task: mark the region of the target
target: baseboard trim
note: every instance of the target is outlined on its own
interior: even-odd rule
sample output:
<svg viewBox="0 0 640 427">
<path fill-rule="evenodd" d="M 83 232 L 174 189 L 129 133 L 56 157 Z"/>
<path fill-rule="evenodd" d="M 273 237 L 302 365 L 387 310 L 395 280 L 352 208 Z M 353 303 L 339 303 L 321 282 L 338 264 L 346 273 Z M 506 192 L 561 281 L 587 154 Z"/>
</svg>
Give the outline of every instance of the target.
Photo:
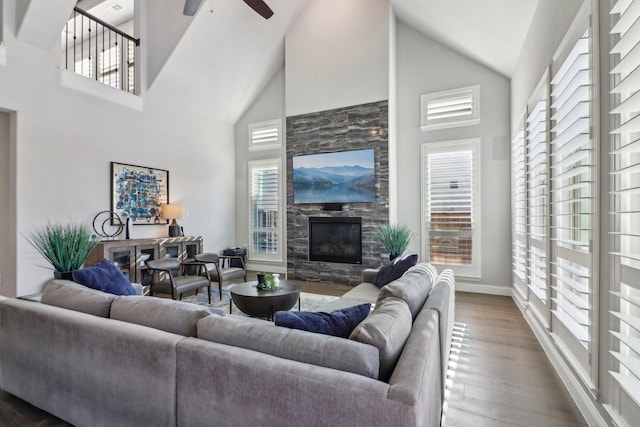
<svg viewBox="0 0 640 427">
<path fill-rule="evenodd" d="M 489 285 L 478 283 L 460 283 L 456 280 L 455 289 L 457 291 L 487 294 L 505 296 L 512 296 L 512 288 L 510 287 L 494 285 Z"/>
<path fill-rule="evenodd" d="M 596 405 L 582 385 L 579 379 L 574 375 L 572 370 L 555 346 L 547 332 L 536 320 L 533 313 L 528 308 L 528 304 L 514 296 L 514 301 L 526 320 L 544 351 L 547 357 L 558 374 L 588 425 L 594 427 L 607 426 L 611 424 L 605 420 Z"/>
</svg>

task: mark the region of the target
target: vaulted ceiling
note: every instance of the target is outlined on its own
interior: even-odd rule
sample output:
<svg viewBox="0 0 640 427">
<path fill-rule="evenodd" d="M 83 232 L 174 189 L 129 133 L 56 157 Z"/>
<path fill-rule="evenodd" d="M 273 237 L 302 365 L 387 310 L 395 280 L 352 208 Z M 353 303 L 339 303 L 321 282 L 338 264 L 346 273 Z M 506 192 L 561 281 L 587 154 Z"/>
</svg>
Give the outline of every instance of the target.
<svg viewBox="0 0 640 427">
<path fill-rule="evenodd" d="M 157 88 L 162 88 L 163 94 L 170 93 L 177 98 L 187 97 L 194 113 L 208 111 L 221 120 L 235 122 L 284 62 L 284 36 L 298 14 L 313 0 L 266 0 L 275 13 L 271 19 L 264 20 L 240 0 L 204 0 L 195 17 L 182 16 L 183 0 L 149 0 L 141 3 L 150 17 L 145 24 L 154 37 L 146 43 L 151 58 L 148 65 L 147 84 L 150 89 L 147 95 L 152 97 Z M 508 77 L 514 69 L 538 1 L 533 0 L 389 0 L 398 19 L 422 33 Z M 117 14 L 101 16 L 105 19 L 121 19 L 134 0 L 83 0 L 78 4 L 84 8 L 100 5 L 105 11 L 115 3 L 120 3 L 124 10 Z"/>
</svg>

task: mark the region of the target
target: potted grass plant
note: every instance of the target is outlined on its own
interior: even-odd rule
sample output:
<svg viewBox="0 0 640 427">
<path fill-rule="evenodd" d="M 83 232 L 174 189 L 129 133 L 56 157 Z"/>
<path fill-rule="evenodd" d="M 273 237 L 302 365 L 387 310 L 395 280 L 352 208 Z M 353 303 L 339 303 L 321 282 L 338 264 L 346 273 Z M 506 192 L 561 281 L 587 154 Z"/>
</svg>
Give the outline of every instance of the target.
<svg viewBox="0 0 640 427">
<path fill-rule="evenodd" d="M 98 243 L 98 237 L 92 234 L 89 229 L 82 224 L 78 223 L 60 224 L 62 223 L 48 223 L 47 225 L 33 230 L 26 237 L 29 242 L 40 254 L 44 256 L 54 269 L 54 277 L 61 278 L 70 279 L 72 271 L 80 268 L 88 256 Z"/>
<path fill-rule="evenodd" d="M 384 223 L 377 228 L 374 235 L 375 239 L 384 246 L 387 251 L 388 251 L 390 260 L 392 260 L 403 253 L 409 245 L 414 235 L 413 231 L 405 224 L 398 224 Z"/>
</svg>

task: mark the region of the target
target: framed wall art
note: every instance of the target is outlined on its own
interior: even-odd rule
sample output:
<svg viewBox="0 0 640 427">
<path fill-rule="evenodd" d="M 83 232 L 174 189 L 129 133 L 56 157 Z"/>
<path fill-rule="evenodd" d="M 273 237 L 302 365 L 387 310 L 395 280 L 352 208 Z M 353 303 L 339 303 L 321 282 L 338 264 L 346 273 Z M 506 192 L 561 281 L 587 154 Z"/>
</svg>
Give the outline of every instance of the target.
<svg viewBox="0 0 640 427">
<path fill-rule="evenodd" d="M 169 171 L 161 169 L 111 162 L 111 211 L 116 213 L 124 220 L 129 217 L 133 225 L 161 224 L 160 206 L 165 203 L 169 203 Z"/>
</svg>

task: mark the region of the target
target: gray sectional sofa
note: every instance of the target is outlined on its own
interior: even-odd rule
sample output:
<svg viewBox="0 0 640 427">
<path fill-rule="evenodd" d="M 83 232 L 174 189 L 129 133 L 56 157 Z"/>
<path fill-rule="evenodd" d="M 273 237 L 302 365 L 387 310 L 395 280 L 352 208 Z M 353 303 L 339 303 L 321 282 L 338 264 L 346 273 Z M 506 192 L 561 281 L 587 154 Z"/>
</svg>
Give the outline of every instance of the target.
<svg viewBox="0 0 640 427">
<path fill-rule="evenodd" d="M 365 270 L 362 283 L 326 307 L 325 311 L 363 302 L 375 302 L 375 308 L 347 339 L 282 328 L 261 320 L 228 315 L 200 306 L 171 300 L 138 296 L 117 297 L 56 279 L 45 285 L 41 303 L 16 299 L 0 300 L 0 388 L 77 426 L 237 426 L 241 425 L 334 426 L 439 426 L 453 319 L 453 275 L 447 269 L 439 275 L 429 264 L 419 264 L 381 290 L 370 283 L 374 271 Z"/>
</svg>

